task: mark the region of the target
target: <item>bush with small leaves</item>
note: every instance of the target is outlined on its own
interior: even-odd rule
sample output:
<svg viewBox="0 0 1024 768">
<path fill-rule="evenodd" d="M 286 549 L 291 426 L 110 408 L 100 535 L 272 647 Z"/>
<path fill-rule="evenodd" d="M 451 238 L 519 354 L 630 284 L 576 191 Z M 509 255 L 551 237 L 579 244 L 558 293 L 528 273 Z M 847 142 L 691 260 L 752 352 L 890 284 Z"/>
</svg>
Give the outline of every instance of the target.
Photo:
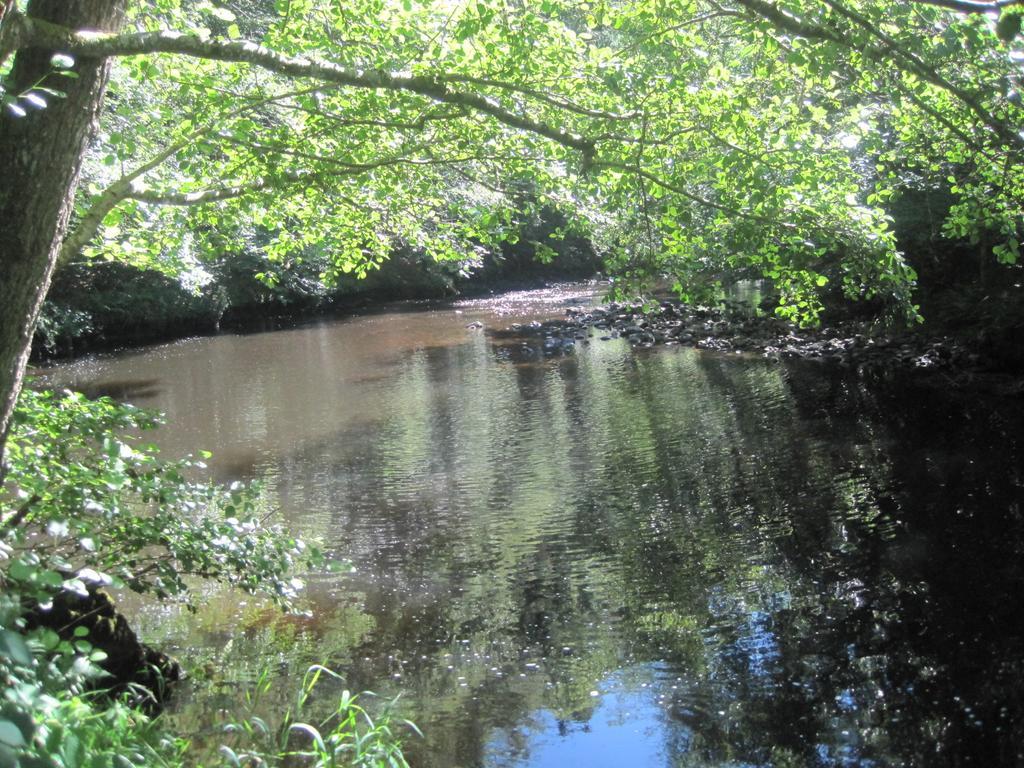
<svg viewBox="0 0 1024 768">
<path fill-rule="evenodd" d="M 156 414 L 105 398 L 89 399 L 80 394 L 24 391 L 7 446 L 7 471 L 0 492 L 0 763 L 0 768 L 85 766 L 180 765 L 185 742 L 162 732 L 146 714 L 129 704 L 145 698 L 117 685 L 118 696 L 102 689 L 113 685 L 103 668 L 108 656 L 87 624 L 73 623 L 56 631 L 38 618 L 70 599 L 95 600 L 99 587 L 126 588 L 158 598 L 189 602 L 191 586 L 197 578 L 214 580 L 252 593 L 263 592 L 285 606 L 302 586 L 294 571 L 320 564 L 320 553 L 274 523 L 257 489 L 236 485 L 226 488 L 192 479 L 205 467 L 201 459 L 166 460 L 141 436 L 161 423 Z"/>
<path fill-rule="evenodd" d="M 90 585 L 124 587 L 161 598 L 189 599 L 189 577 L 199 577 L 226 583 L 250 592 L 266 592 L 282 604 L 294 597 L 302 582 L 292 575 L 297 566 L 319 564 L 320 552 L 271 522 L 257 488 L 235 484 L 227 488 L 190 479 L 206 466 L 200 459 L 164 460 L 155 446 L 145 443 L 139 435 L 160 425 L 156 414 L 106 398 L 91 400 L 80 394 L 24 391 L 7 447 L 8 473 L 0 500 L 0 541 L 5 553 L 4 579 L 43 604 L 54 590 L 67 590 L 86 595 Z"/>
</svg>

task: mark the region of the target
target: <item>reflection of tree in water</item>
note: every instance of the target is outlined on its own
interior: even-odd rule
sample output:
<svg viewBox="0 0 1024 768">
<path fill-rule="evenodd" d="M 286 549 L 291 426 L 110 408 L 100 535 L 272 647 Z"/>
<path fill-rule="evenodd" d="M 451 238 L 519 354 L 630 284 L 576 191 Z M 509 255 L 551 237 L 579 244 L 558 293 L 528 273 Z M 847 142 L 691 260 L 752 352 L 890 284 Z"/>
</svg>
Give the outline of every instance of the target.
<svg viewBox="0 0 1024 768">
<path fill-rule="evenodd" d="M 911 764 L 953 763 L 966 754 L 979 764 L 1018 765 L 1022 722 L 1020 646 L 1016 602 L 1012 599 L 1024 586 L 1021 569 L 1022 523 L 1019 512 L 1022 470 L 1020 440 L 1023 413 L 1011 402 L 972 400 L 896 383 L 859 406 L 872 408 L 872 419 L 886 422 L 893 444 L 887 451 L 895 480 L 888 488 L 875 489 L 879 504 L 898 521 L 897 533 L 881 538 L 869 523 L 850 527 L 856 546 L 818 567 L 825 583 L 856 585 L 856 604 L 851 600 L 825 624 L 833 644 L 856 642 L 856 658 L 838 672 L 852 678 L 862 668 L 876 669 L 877 689 L 857 691 L 875 723 L 884 724 L 893 749 Z M 828 401 L 828 412 L 842 420 L 855 400 L 849 397 Z"/>
<path fill-rule="evenodd" d="M 991 764 L 1014 764 L 1013 745 L 1020 740 L 998 735 L 997 708 L 1006 707 L 1003 723 L 1020 722 L 1019 668 L 1010 649 L 1020 643 L 1005 596 L 1019 585 L 1020 522 L 1007 519 L 1005 510 L 1019 495 L 1019 450 L 1010 434 L 986 426 L 952 432 L 942 416 L 949 404 L 919 391 L 913 393 L 913 410 L 889 397 L 872 400 L 848 394 L 824 402 L 830 417 L 817 423 L 831 430 L 849 429 L 853 417 L 888 420 L 887 474 L 863 473 L 856 483 L 846 471 L 835 476 L 832 514 L 793 516 L 793 536 L 777 540 L 789 569 L 789 601 L 771 615 L 781 665 L 776 678 L 780 683 L 763 710 L 771 720 L 753 724 L 754 743 L 786 745 L 823 763 L 900 757 L 908 764 L 956 763 L 964 754 Z M 972 481 L 927 469 L 946 441 L 962 455 L 974 453 Z M 810 393 L 790 374 L 796 403 L 814 402 Z M 989 518 L 985 524 L 970 521 L 972 504 Z M 816 740 L 830 748 L 810 751 Z M 994 730 L 980 727 L 984 721 L 997 724 Z M 894 414 L 909 414 L 894 423 Z"/>
<path fill-rule="evenodd" d="M 392 404 L 388 418 L 369 429 L 312 446 L 279 475 L 286 507 L 318 509 L 339 550 L 355 560 L 375 630 L 353 654 L 352 685 L 376 687 L 397 669 L 438 764 L 480 765 L 495 727 L 512 731 L 540 709 L 550 709 L 564 726 L 589 719 L 595 687 L 615 669 L 656 661 L 672 671 L 674 687 L 666 686 L 663 726 L 670 751 L 692 765 L 733 760 L 817 765 L 867 762 L 954 763 L 956 754 L 985 755 L 995 764 L 1011 764 L 1014 739 L 993 730 L 1020 721 L 1019 663 L 1006 584 L 1020 586 L 1020 521 L 1007 511 L 1020 493 L 1020 452 L 1010 427 L 978 407 L 953 424 L 938 418 L 947 404 L 913 389 L 908 404 L 854 378 L 690 352 L 637 356 L 612 343 L 554 362 L 501 363 L 478 344 L 425 351 L 409 360 L 382 395 Z"/>
</svg>

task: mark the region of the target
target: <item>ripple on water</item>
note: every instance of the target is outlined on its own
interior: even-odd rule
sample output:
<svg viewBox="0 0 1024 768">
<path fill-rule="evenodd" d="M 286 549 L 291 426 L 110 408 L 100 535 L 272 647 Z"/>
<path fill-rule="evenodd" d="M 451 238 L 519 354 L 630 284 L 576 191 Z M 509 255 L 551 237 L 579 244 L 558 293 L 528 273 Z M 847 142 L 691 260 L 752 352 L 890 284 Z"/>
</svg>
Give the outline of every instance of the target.
<svg viewBox="0 0 1024 768">
<path fill-rule="evenodd" d="M 147 631 L 216 655 L 230 638 L 232 655 L 251 659 L 271 648 L 291 675 L 315 660 L 337 666 L 350 686 L 397 694 L 429 736 L 409 747 L 420 766 L 747 764 L 871 765 L 1013 764 L 1020 739 L 1019 663 L 1004 663 L 1022 643 L 1012 595 L 1024 588 L 1020 570 L 1020 409 L 944 401 L 945 393 L 890 392 L 821 369 L 690 350 L 633 350 L 621 339 L 592 343 L 552 357 L 465 327 L 472 320 L 500 328 L 587 296 L 571 290 L 461 302 L 457 309 L 375 315 L 273 334 L 229 337 L 94 361 L 48 372 L 48 382 L 79 381 L 146 397 L 169 413 L 170 427 L 159 436 L 170 454 L 209 447 L 218 478 L 264 476 L 290 524 L 356 566 L 356 573 L 312 578 L 302 618 L 277 619 L 254 604 L 204 594 L 209 612 L 187 622 L 156 612 Z"/>
</svg>

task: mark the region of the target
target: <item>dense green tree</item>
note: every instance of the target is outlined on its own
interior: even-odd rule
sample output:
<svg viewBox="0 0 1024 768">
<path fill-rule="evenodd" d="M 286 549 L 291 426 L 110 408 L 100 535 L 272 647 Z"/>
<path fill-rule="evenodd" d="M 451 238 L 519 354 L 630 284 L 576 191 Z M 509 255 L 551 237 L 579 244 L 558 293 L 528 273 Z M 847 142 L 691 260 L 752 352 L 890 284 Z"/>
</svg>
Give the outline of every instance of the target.
<svg viewBox="0 0 1024 768">
<path fill-rule="evenodd" d="M 896 3 L 885 0 L 563 1 L 292 0 L 203 2 L 100 0 L 8 2 L 0 26 L 5 113 L 0 122 L 0 268 L 0 435 L 6 433 L 34 325 L 54 264 L 86 255 L 185 266 L 204 254 L 240 250 L 232 235 L 254 225 L 270 233 L 266 257 L 284 260 L 318 241 L 334 255 L 326 276 L 364 273 L 400 242 L 444 258 L 515 232 L 523 198 L 574 212 L 562 231 L 587 233 L 599 244 L 610 267 L 636 284 L 667 274 L 682 292 L 694 296 L 736 271 L 770 276 L 780 289 L 783 315 L 810 322 L 820 309 L 819 293 L 831 283 L 852 298 L 879 296 L 911 318 L 914 275 L 897 249 L 885 204 L 906 184 L 941 186 L 955 195 L 946 232 L 975 239 L 1005 263 L 1018 258 L 1024 183 L 1018 3 L 957 1 Z M 83 160 L 86 184 L 76 185 Z"/>
</svg>

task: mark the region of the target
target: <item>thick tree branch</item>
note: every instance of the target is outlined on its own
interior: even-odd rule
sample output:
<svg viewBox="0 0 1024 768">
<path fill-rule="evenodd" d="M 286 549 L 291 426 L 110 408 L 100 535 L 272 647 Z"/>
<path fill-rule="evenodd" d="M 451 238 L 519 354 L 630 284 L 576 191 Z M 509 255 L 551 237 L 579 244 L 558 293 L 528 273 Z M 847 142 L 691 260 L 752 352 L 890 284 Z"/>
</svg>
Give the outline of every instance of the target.
<svg viewBox="0 0 1024 768">
<path fill-rule="evenodd" d="M 65 264 L 85 247 L 95 236 L 104 219 L 117 205 L 128 197 L 135 181 L 186 147 L 206 131 L 202 130 L 191 134 L 183 140 L 164 149 L 144 164 L 107 187 L 94 201 L 88 210 L 62 244 L 58 263 Z"/>
<path fill-rule="evenodd" d="M 613 121 L 632 120 L 639 116 L 640 112 L 616 113 L 590 109 L 563 98 L 550 95 L 536 89 L 511 83 L 466 75 L 448 75 L 443 78 L 445 82 L 454 83 L 465 83 L 498 89 L 521 94 L 563 110 L 584 116 Z"/>
<path fill-rule="evenodd" d="M 108 187 L 94 199 L 88 210 L 77 223 L 73 231 L 67 236 L 62 244 L 58 261 L 58 265 L 66 265 L 91 242 L 99 230 L 105 217 L 121 202 L 125 199 L 126 192 L 130 189 L 130 182 L 124 183 L 119 181 Z"/>
<path fill-rule="evenodd" d="M 113 34 L 69 29 L 21 16 L 26 32 L 17 47 L 36 46 L 65 51 L 75 56 L 108 57 L 160 53 L 174 54 L 209 60 L 250 64 L 287 77 L 312 79 L 347 87 L 415 93 L 441 103 L 466 107 L 485 114 L 510 127 L 539 135 L 588 156 L 593 155 L 594 145 L 592 140 L 508 110 L 492 99 L 475 93 L 452 90 L 444 76 L 415 76 L 375 70 L 353 69 L 328 62 L 283 55 L 251 42 L 239 41 L 204 40 L 194 35 L 172 32 Z"/>
<path fill-rule="evenodd" d="M 190 192 L 165 191 L 153 190 L 134 186 L 127 191 L 123 198 L 161 206 L 175 206 L 184 207 L 201 205 L 240 197 L 246 194 L 265 190 L 280 185 L 281 181 L 264 177 L 243 184 L 218 186 Z M 316 176 L 311 174 L 299 179 L 295 179 L 290 183 L 311 182 L 315 180 Z"/>
</svg>

